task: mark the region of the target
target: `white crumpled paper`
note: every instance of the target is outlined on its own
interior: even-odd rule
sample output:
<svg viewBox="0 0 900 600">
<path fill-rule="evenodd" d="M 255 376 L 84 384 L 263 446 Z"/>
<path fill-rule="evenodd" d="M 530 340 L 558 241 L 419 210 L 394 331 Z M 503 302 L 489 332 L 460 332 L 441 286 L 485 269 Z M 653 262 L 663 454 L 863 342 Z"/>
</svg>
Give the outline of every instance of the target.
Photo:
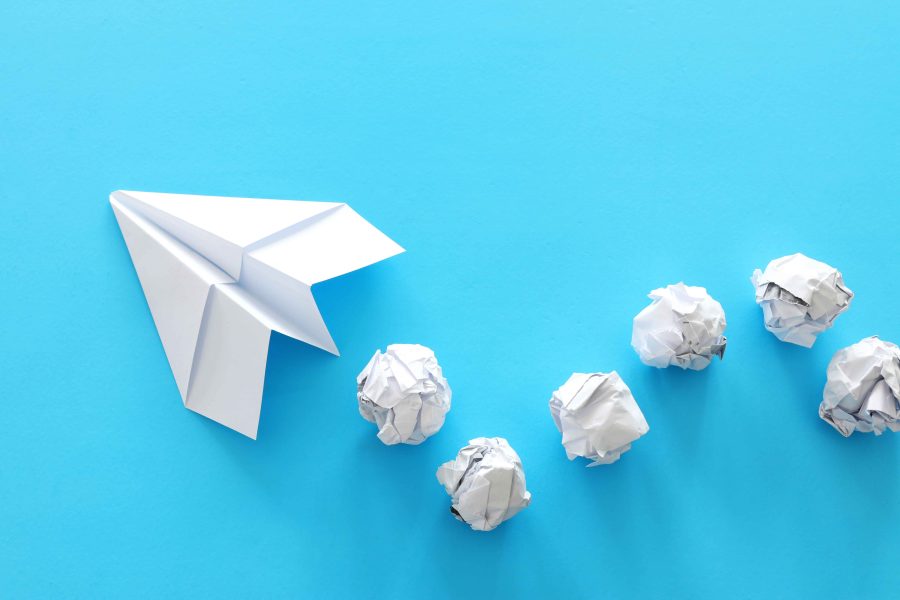
<svg viewBox="0 0 900 600">
<path fill-rule="evenodd" d="M 562 436 L 562 443 L 570 461 L 579 455 L 593 461 L 588 467 L 613 463 L 631 448 L 631 443 L 649 431 L 649 427 L 629 388 L 614 370 L 610 373 L 573 373 L 564 385 L 554 392 L 549 403 L 551 415 Z"/>
<path fill-rule="evenodd" d="M 894 432 L 900 431 L 900 347 L 873 336 L 838 351 L 832 359 L 827 369 L 827 380 L 823 393 L 823 400 L 819 408 L 819 416 L 831 425 L 845 437 L 849 437 L 854 431 L 873 432 L 879 436 L 886 428 Z"/>
<path fill-rule="evenodd" d="M 854 294 L 844 283 L 840 272 L 831 266 L 798 253 L 772 260 L 763 272 L 756 268 L 750 280 L 756 288 L 756 301 L 763 310 L 765 327 L 780 340 L 811 348 L 820 333 L 832 326 L 836 317 L 847 309 Z"/>
<path fill-rule="evenodd" d="M 387 445 L 402 443 L 413 445 L 419 444 L 440 429 L 451 406 L 451 390 L 432 350 L 417 344 L 393 344 L 388 346 L 385 353 L 378 350 L 357 378 L 359 411 L 364 418 L 379 427 L 378 438 Z"/>
<path fill-rule="evenodd" d="M 481 437 L 470 440 L 469 445 L 462 448 L 455 459 L 440 466 L 435 476 L 452 498 L 451 511 L 457 519 L 469 524 L 473 530 L 489 531 L 495 528 L 502 522 L 511 518 L 530 504 L 531 495 L 526 489 L 525 475 L 520 458 L 505 439 L 500 437 L 488 438 Z"/>
<path fill-rule="evenodd" d="M 631 343 L 643 363 L 659 368 L 675 365 L 683 369 L 702 370 L 709 365 L 713 356 L 723 357 L 727 339 L 722 335 L 726 326 L 725 314 L 721 305 L 708 294 L 706 288 L 679 283 L 654 290 L 648 296 L 654 301 L 634 318 L 632 339 Z"/>
<path fill-rule="evenodd" d="M 631 449 L 631 443 L 649 431 L 650 427 L 630 390 L 617 372 L 610 373 L 575 373 L 550 397 L 550 415 L 562 435 L 562 443 L 570 460 L 574 460 L 577 455 L 593 460 L 589 467 L 614 463 L 626 452 Z"/>
</svg>

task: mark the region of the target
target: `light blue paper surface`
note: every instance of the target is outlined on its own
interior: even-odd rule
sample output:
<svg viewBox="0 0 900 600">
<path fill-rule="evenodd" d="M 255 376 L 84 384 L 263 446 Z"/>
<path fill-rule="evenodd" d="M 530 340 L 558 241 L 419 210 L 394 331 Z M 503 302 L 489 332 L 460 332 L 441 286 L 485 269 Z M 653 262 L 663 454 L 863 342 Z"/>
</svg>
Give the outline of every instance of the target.
<svg viewBox="0 0 900 600">
<path fill-rule="evenodd" d="M 895 435 L 842 437 L 817 417 L 827 362 L 836 350 L 873 334 L 900 343 L 897 303 L 900 207 L 900 8 L 887 2 L 344 2 L 7 2 L 0 6 L 0 247 L 4 261 L 0 324 L 4 409 L 0 424 L 0 595 L 11 598 L 183 597 L 448 598 L 806 598 L 895 597 L 900 586 L 900 439 Z M 114 189 L 343 201 L 409 250 L 402 256 L 320 286 L 316 294 L 341 358 L 278 336 L 271 348 L 257 443 L 184 409 L 107 198 Z M 455 395 L 444 430 L 418 447 L 384 447 L 357 412 L 355 377 L 375 350 L 393 342 L 423 343 L 435 350 Z M 651 428 L 617 464 L 590 470 L 567 461 L 546 402 L 572 372 L 615 371 L 629 384 Z M 653 288 L 680 281 L 707 287 L 728 315 L 726 359 L 699 373 L 645 368 L 629 346 L 632 321 Z M 857 297 L 811 350 L 782 343 L 765 331 L 748 277 L 775 257 L 799 251 L 838 267 Z M 512 520 L 483 535 L 454 520 L 434 471 L 472 437 L 505 436 L 523 459 L 533 504 Z"/>
</svg>

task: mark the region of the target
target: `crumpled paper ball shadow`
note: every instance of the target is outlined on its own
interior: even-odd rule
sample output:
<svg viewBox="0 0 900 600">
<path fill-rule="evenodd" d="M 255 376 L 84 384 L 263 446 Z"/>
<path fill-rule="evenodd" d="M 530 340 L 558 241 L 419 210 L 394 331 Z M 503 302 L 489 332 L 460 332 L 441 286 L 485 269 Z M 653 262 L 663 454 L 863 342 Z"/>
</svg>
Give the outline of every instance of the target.
<svg viewBox="0 0 900 600">
<path fill-rule="evenodd" d="M 521 460 L 506 439 L 500 437 L 488 438 L 481 437 L 470 440 L 468 445 L 462 448 L 455 459 L 445 463 L 438 468 L 436 476 L 452 499 L 451 513 L 459 520 L 469 524 L 473 530 L 488 531 L 514 516 L 530 504 L 531 494 L 526 489 L 525 476 Z"/>
<path fill-rule="evenodd" d="M 702 370 L 710 364 L 713 356 L 723 358 L 727 340 L 723 334 L 726 326 L 725 314 L 721 304 L 712 298 L 704 287 L 688 286 L 682 282 L 653 290 L 648 296 L 654 301 L 634 318 L 631 344 L 644 364 L 660 368 L 675 366 L 685 369 Z"/>
<path fill-rule="evenodd" d="M 452 392 L 432 349 L 416 344 L 391 344 L 383 354 L 378 349 L 357 378 L 359 412 L 366 420 L 376 424 L 379 429 L 377 436 L 386 446 L 400 443 L 416 445 L 437 432 L 443 425 L 446 413 L 450 410 Z"/>
</svg>

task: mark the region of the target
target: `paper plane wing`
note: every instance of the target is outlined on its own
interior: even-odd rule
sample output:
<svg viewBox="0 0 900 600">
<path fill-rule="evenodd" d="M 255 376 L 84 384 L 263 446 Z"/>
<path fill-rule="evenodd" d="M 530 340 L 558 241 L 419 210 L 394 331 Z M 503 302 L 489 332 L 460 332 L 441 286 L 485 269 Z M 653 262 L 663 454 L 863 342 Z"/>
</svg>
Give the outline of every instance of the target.
<svg viewBox="0 0 900 600">
<path fill-rule="evenodd" d="M 254 439 L 257 433 L 270 333 L 274 330 L 336 354 L 337 349 L 318 310 L 311 289 L 314 284 L 369 265 L 403 252 L 402 248 L 343 203 L 294 201 L 117 191 L 111 194 L 110 201 L 129 251 L 185 406 Z"/>
</svg>

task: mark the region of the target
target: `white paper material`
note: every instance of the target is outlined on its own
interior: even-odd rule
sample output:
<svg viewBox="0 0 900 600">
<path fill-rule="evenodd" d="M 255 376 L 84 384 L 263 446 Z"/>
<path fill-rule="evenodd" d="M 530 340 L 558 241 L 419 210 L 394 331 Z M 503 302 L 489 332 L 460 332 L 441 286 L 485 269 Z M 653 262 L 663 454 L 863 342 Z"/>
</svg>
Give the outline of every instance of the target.
<svg viewBox="0 0 900 600">
<path fill-rule="evenodd" d="M 254 439 L 257 433 L 270 334 L 274 330 L 337 355 L 337 349 L 318 310 L 311 289 L 314 284 L 391 257 L 404 250 L 343 203 L 293 201 L 116 191 L 109 198 L 141 283 L 184 404 L 188 408 Z"/>
<path fill-rule="evenodd" d="M 845 437 L 849 437 L 854 431 L 881 434 L 887 429 L 894 432 L 900 431 L 900 347 L 873 336 L 838 351 L 832 359 L 827 369 L 827 380 L 823 393 L 823 400 L 819 408 L 819 416 Z"/>
<path fill-rule="evenodd" d="M 432 349 L 416 344 L 391 344 L 383 354 L 378 350 L 357 378 L 359 412 L 366 420 L 377 425 L 379 429 L 377 436 L 386 446 L 401 443 L 416 445 L 437 432 L 444 423 L 446 413 L 450 410 L 452 392 Z"/>
<path fill-rule="evenodd" d="M 459 520 L 468 523 L 473 530 L 487 531 L 495 528 L 502 522 L 509 519 L 528 506 L 532 496 L 526 489 L 525 475 L 520 458 L 505 439 L 500 437 L 488 438 L 481 437 L 472 440 L 460 450 L 455 460 L 444 463 L 437 471 L 437 478 L 452 498 L 451 513 Z"/>
<path fill-rule="evenodd" d="M 832 326 L 836 317 L 848 309 L 854 294 L 844 283 L 841 273 L 837 269 L 798 253 L 771 261 L 763 272 L 756 268 L 750 280 L 756 288 L 756 301 L 762 308 L 766 328 L 780 340 L 809 348 L 813 346 L 818 335 Z"/>
<path fill-rule="evenodd" d="M 723 335 L 726 325 L 725 315 L 721 305 L 708 294 L 705 288 L 680 283 L 653 290 L 648 296 L 654 301 L 634 318 L 633 326 L 632 345 L 643 363 L 658 368 L 663 368 L 674 365 L 683 369 L 702 370 L 709 365 L 713 356 L 723 357 L 727 341 Z"/>
<path fill-rule="evenodd" d="M 592 467 L 616 462 L 622 454 L 631 448 L 631 443 L 649 431 L 649 427 L 629 388 L 614 370 L 610 373 L 573 373 L 566 383 L 554 392 L 549 403 L 551 415 L 562 436 L 562 444 L 570 461 L 579 456 L 593 460 L 587 467 Z"/>
</svg>

